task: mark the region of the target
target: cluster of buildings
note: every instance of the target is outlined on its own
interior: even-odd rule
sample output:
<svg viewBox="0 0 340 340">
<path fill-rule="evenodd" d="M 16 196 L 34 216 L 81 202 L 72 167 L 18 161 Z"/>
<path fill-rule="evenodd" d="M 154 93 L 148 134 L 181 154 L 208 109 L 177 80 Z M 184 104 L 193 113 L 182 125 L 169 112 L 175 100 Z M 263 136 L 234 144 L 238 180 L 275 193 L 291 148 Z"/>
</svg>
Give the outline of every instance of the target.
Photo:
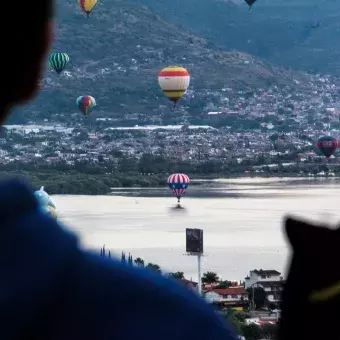
<svg viewBox="0 0 340 340">
<path fill-rule="evenodd" d="M 338 80 L 329 76 L 316 76 L 309 76 L 308 90 L 305 83 L 299 91 L 298 80 L 296 88 L 273 85 L 266 89 L 246 89 L 237 92 L 229 88 L 223 88 L 219 91 L 205 91 L 205 105 L 201 110 L 201 115 L 193 117 L 184 99 L 173 118 L 175 125 L 162 125 L 162 105 L 159 113 L 142 114 L 138 113 L 126 115 L 116 118 L 104 116 L 95 118 L 95 123 L 84 126 L 82 122 L 72 117 L 64 123 L 57 123 L 47 119 L 40 125 L 6 125 L 0 137 L 0 163 L 21 162 L 44 162 L 50 164 L 62 162 L 72 165 L 77 161 L 98 162 L 116 162 L 121 156 L 139 158 L 145 153 L 165 156 L 195 164 L 217 160 L 228 165 L 242 164 L 258 171 L 262 170 L 250 167 L 265 165 L 279 165 L 287 166 L 297 162 L 297 152 L 300 162 L 310 163 L 320 158 L 315 149 L 315 141 L 324 134 L 331 134 L 338 139 L 340 126 L 340 94 Z M 191 89 L 186 96 L 195 97 L 200 94 Z M 125 123 L 123 127 L 116 124 L 123 119 Z M 57 119 L 61 115 L 55 114 L 52 119 Z"/>
<path fill-rule="evenodd" d="M 121 157 L 131 157 L 138 159 L 145 153 L 169 157 L 174 160 L 187 161 L 194 165 L 209 161 L 210 162 L 216 160 L 229 166 L 241 164 L 250 168 L 258 166 L 276 164 L 280 161 L 283 165 L 297 162 L 296 151 L 300 150 L 303 156 L 299 161 L 310 162 L 320 157 L 316 152 L 312 140 L 318 138 L 318 130 L 306 131 L 307 137 L 303 139 L 296 133 L 286 133 L 284 137 L 273 142 L 271 138 L 273 131 L 250 130 L 241 132 L 233 131 L 225 127 L 217 129 L 210 126 L 193 126 L 187 125 L 165 126 L 137 126 L 129 128 L 117 127 L 108 127 L 98 131 L 93 131 L 79 127 L 74 127 L 43 125 L 8 125 L 0 137 L 0 163 L 5 164 L 15 161 L 26 163 L 42 162 L 48 164 L 63 162 L 72 165 L 77 161 L 85 161 L 91 163 L 117 162 Z"/>
<path fill-rule="evenodd" d="M 259 325 L 276 322 L 280 315 L 280 309 L 281 295 L 285 282 L 280 272 L 273 270 L 259 270 L 255 269 L 250 271 L 249 275 L 245 279 L 242 283 L 234 282 L 229 288 L 219 288 L 221 283 L 217 282 L 203 286 L 203 295 L 205 300 L 209 303 L 213 304 L 220 309 L 232 309 L 240 311 L 246 310 L 250 311 L 251 317 L 246 320 L 247 323 L 255 323 Z M 265 307 L 259 308 L 256 305 L 257 296 L 256 298 L 256 288 L 262 289 L 265 296 Z M 197 283 L 187 280 L 182 280 L 183 284 L 197 291 Z"/>
<path fill-rule="evenodd" d="M 218 100 L 208 102 L 203 111 L 207 121 L 215 122 L 224 117 L 234 117 L 250 119 L 263 119 L 261 126 L 271 129 L 276 127 L 271 124 L 276 121 L 276 123 L 285 122 L 292 126 L 301 126 L 305 127 L 306 123 L 319 125 L 330 121 L 339 122 L 340 108 L 339 80 L 330 76 L 311 75 L 307 81 L 299 90 L 298 81 L 296 81 L 297 87 L 294 88 L 289 86 L 281 87 L 274 85 L 266 89 L 260 88 L 255 90 L 247 89 L 234 93 L 232 88 L 226 88 L 211 95 Z"/>
</svg>

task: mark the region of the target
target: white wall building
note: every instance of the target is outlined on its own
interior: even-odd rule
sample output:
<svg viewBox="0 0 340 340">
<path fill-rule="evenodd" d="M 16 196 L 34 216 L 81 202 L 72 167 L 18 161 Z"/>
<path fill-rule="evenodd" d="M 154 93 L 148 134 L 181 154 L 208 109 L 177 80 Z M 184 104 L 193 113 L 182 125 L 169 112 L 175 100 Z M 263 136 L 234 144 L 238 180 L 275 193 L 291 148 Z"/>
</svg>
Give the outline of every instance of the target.
<svg viewBox="0 0 340 340">
<path fill-rule="evenodd" d="M 283 279 L 280 272 L 279 272 L 275 270 L 261 270 L 263 269 L 258 270 L 254 270 L 250 271 L 250 275 L 245 278 L 245 289 L 251 288 L 255 283 L 260 282 L 265 282 L 282 281 Z"/>
<path fill-rule="evenodd" d="M 262 288 L 266 293 L 266 297 L 269 302 L 276 304 L 281 301 L 281 294 L 283 290 L 284 282 L 283 278 L 281 275 L 281 273 L 275 270 L 265 270 L 259 269 L 261 270 L 254 270 L 250 271 L 250 275 L 245 278 L 245 289 L 254 288 Z"/>
<path fill-rule="evenodd" d="M 213 289 L 206 292 L 204 296 L 206 301 L 209 303 L 217 303 L 224 302 L 235 303 L 248 301 L 248 292 L 242 287 L 231 287 L 229 288 Z"/>
</svg>

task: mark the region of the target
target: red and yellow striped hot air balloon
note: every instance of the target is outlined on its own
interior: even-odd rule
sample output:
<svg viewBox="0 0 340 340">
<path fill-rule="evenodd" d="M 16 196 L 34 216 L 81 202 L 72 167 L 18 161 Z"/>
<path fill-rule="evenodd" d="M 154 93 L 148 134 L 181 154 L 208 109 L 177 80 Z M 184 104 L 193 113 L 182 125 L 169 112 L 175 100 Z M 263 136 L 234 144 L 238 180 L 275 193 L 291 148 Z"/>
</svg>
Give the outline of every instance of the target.
<svg viewBox="0 0 340 340">
<path fill-rule="evenodd" d="M 188 71 L 184 68 L 179 66 L 170 66 L 161 70 L 158 77 L 158 81 L 160 86 L 164 93 L 170 100 L 174 102 L 174 107 L 178 101 L 185 93 L 190 83 L 190 75 Z"/>
<path fill-rule="evenodd" d="M 78 0 L 78 3 L 81 8 L 87 15 L 88 18 L 90 14 L 96 5 L 97 5 L 98 1 L 99 0 Z"/>
</svg>

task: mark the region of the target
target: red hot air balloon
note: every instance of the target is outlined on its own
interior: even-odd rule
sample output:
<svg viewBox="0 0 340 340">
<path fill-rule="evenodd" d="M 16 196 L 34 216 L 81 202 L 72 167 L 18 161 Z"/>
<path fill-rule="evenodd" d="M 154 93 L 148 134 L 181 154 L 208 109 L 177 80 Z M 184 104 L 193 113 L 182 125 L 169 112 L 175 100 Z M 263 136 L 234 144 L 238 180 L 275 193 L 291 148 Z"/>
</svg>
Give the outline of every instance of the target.
<svg viewBox="0 0 340 340">
<path fill-rule="evenodd" d="M 93 96 L 87 95 L 85 96 L 81 96 L 77 98 L 77 105 L 80 110 L 83 114 L 84 116 L 88 116 L 89 114 L 96 105 L 96 101 Z"/>
<path fill-rule="evenodd" d="M 324 136 L 320 138 L 319 139 L 317 143 L 317 147 L 328 159 L 331 155 L 335 154 L 334 153 L 337 149 L 339 145 L 339 144 L 338 140 L 331 136 Z"/>
</svg>

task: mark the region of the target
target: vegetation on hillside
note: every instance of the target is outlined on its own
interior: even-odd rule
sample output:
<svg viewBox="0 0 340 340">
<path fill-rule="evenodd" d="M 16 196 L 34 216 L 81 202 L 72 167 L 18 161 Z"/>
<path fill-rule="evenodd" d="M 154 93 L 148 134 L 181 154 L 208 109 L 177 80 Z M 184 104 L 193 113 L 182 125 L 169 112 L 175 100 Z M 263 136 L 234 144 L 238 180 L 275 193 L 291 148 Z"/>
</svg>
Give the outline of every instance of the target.
<svg viewBox="0 0 340 340">
<path fill-rule="evenodd" d="M 78 96 L 90 94 L 97 99 L 97 107 L 87 120 L 91 121 L 97 117 L 109 116 L 115 118 L 134 113 L 158 117 L 171 113 L 171 106 L 158 87 L 157 76 L 160 69 L 170 64 L 180 64 L 187 68 L 192 76 L 188 95 L 181 101 L 181 106 L 199 115 L 207 102 L 215 100 L 213 92 L 208 95 L 207 91 L 218 91 L 226 87 L 231 87 L 235 90 L 242 88 L 268 87 L 273 84 L 294 84 L 294 79 L 299 79 L 299 74 L 289 74 L 285 71 L 244 53 L 223 50 L 208 40 L 196 35 L 179 24 L 170 23 L 144 5 L 130 0 L 101 1 L 88 20 L 80 10 L 74 0 L 58 0 L 57 5 L 57 21 L 56 42 L 51 51 L 55 52 L 60 51 L 70 54 L 70 62 L 65 72 L 60 75 L 49 69 L 42 83 L 43 90 L 34 102 L 16 112 L 12 122 L 26 122 L 32 120 L 43 119 L 69 121 L 83 120 L 76 107 L 75 101 Z"/>
<path fill-rule="evenodd" d="M 253 160 L 247 160 L 239 164 L 235 158 L 228 163 L 223 159 L 202 161 L 198 162 L 174 160 L 163 155 L 144 154 L 141 158 L 123 156 L 117 160 L 109 162 L 91 162 L 79 161 L 71 165 L 63 161 L 51 164 L 35 162 L 25 163 L 14 161 L 10 163 L 0 165 L 0 179 L 17 178 L 25 178 L 36 188 L 44 185 L 49 194 L 76 194 L 103 195 L 111 193 L 113 187 L 166 187 L 166 179 L 171 173 L 182 172 L 186 173 L 192 178 L 223 178 L 243 176 L 256 176 L 254 166 L 262 166 L 261 176 L 285 176 L 315 174 L 321 171 L 332 170 L 336 174 L 340 174 L 340 166 L 332 163 L 325 165 L 322 159 L 315 159 L 320 163 L 308 164 L 300 164 L 296 162 L 297 154 L 287 154 L 276 159 L 278 166 L 274 168 L 268 166 L 265 158 L 261 156 Z M 292 161 L 291 167 L 284 167 L 282 162 Z"/>
<path fill-rule="evenodd" d="M 230 50 L 234 49 L 256 55 L 271 62 L 300 70 L 304 70 L 313 73 L 323 73 L 340 75 L 340 67 L 338 62 L 340 54 L 340 47 L 334 43 L 338 37 L 338 18 L 340 14 L 340 3 L 336 1 L 320 0 L 316 1 L 302 0 L 289 0 L 279 1 L 265 0 L 257 1 L 250 13 L 244 0 L 188 0 L 184 2 L 179 0 L 140 0 L 144 3 L 171 22 L 182 25 L 196 34 L 201 35 L 213 42 Z"/>
</svg>

